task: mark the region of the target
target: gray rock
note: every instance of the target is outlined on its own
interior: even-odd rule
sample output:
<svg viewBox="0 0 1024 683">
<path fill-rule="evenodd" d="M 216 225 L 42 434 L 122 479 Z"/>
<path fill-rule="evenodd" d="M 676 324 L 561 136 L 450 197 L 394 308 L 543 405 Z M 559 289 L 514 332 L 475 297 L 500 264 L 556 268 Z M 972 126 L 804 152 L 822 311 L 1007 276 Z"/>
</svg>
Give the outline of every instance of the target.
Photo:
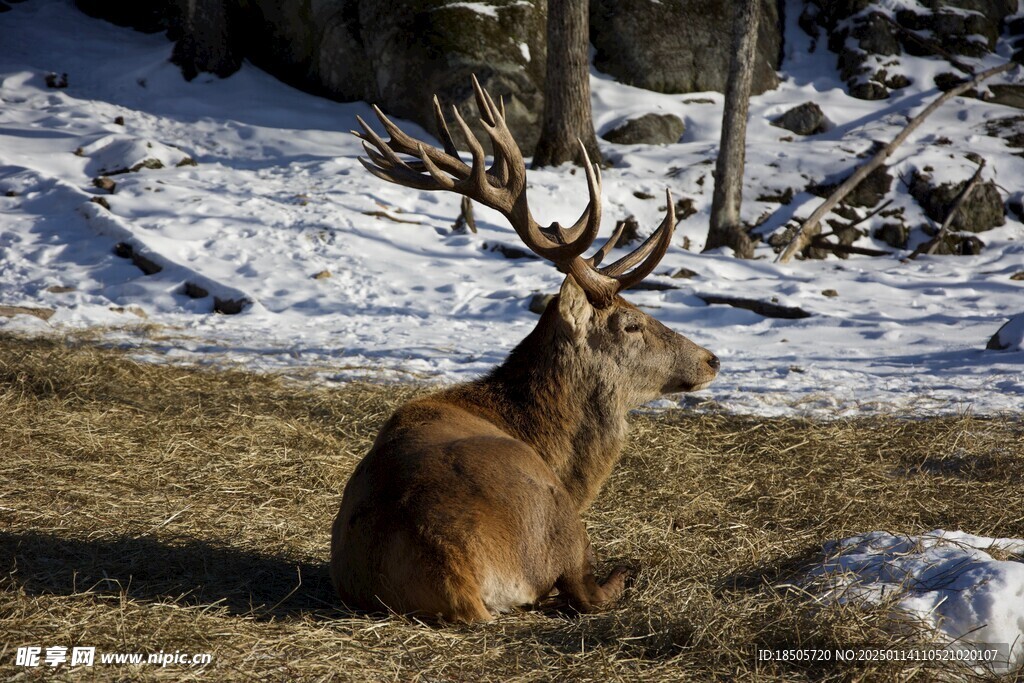
<svg viewBox="0 0 1024 683">
<path fill-rule="evenodd" d="M 838 55 L 837 64 L 841 78 L 846 81 L 851 95 L 859 98 L 875 100 L 887 98 L 890 90 L 910 85 L 910 79 L 900 71 L 902 54 L 942 58 L 934 49 L 900 30 L 871 11 L 873 3 L 869 0 L 811 0 L 811 4 L 801 17 L 800 25 L 815 38 L 823 27 L 828 37 L 828 48 Z M 918 4 L 916 8 L 907 7 L 894 13 L 897 23 L 904 28 L 917 33 L 939 45 L 946 53 L 968 57 L 981 57 L 995 49 L 1004 20 L 1018 10 L 1016 0 L 929 0 Z"/>
<path fill-rule="evenodd" d="M 1001 196 L 993 181 L 978 184 L 964 203 L 951 225 L 951 230 L 977 233 L 985 231 L 1005 224 L 1006 210 Z M 910 193 L 918 202 L 929 218 L 940 224 L 945 220 L 952 204 L 962 191 L 968 181 L 933 185 L 931 176 L 916 171 L 912 176 L 910 184 Z"/>
<path fill-rule="evenodd" d="M 887 222 L 875 230 L 874 237 L 895 248 L 903 249 L 907 247 L 910 230 L 904 223 Z"/>
<path fill-rule="evenodd" d="M 432 99 L 435 93 L 446 107 L 455 103 L 483 141 L 487 136 L 475 123 L 477 116 L 470 78 L 475 73 L 492 95 L 505 97 L 507 121 L 525 153 L 530 154 L 540 131 L 536 125 L 543 108 L 543 87 L 546 57 L 544 5 L 514 0 L 487 0 L 488 12 L 477 11 L 472 4 L 455 0 L 409 0 L 400 6 L 375 0 L 251 0 L 246 4 L 247 56 L 260 67 L 287 82 L 341 101 L 365 100 L 376 103 L 391 116 L 413 120 L 436 136 Z"/>
<path fill-rule="evenodd" d="M 771 125 L 785 129 L 799 135 L 811 135 L 826 131 L 826 119 L 820 107 L 815 102 L 807 102 L 791 109 L 771 121 Z"/>
<path fill-rule="evenodd" d="M 1000 350 L 1019 349 L 1024 347 L 1024 340 L 1022 340 L 1024 329 L 1024 313 L 1009 320 L 999 328 L 986 345 L 986 349 L 991 350 Z"/>
<path fill-rule="evenodd" d="M 650 113 L 627 121 L 604 133 L 601 137 L 610 142 L 618 144 L 641 144 L 660 145 L 677 143 L 685 131 L 685 123 L 677 116 L 670 114 L 658 114 Z"/>
<path fill-rule="evenodd" d="M 659 92 L 674 93 L 709 91 L 724 91 L 729 67 L 736 0 L 660 0 L 590 0 L 591 41 L 596 50 L 594 66 L 624 83 Z M 757 44 L 756 67 L 752 85 L 753 94 L 757 94 L 776 87 L 779 80 L 774 70 L 779 66 L 782 43 L 778 6 L 776 2 L 764 0 Z"/>
<path fill-rule="evenodd" d="M 877 205 L 890 190 L 893 178 L 884 165 L 875 169 L 846 196 L 836 212 L 840 214 L 843 207 L 872 207 Z M 841 184 L 842 180 L 834 182 L 818 184 L 807 187 L 807 191 L 821 197 L 828 197 Z M 848 218 L 855 217 L 851 213 Z"/>
</svg>

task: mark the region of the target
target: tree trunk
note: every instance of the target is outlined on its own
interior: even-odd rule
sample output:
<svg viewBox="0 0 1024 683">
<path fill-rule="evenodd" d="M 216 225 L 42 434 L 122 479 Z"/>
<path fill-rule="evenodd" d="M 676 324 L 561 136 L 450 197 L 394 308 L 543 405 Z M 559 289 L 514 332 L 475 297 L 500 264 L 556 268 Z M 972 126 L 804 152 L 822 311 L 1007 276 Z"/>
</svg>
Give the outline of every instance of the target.
<svg viewBox="0 0 1024 683">
<path fill-rule="evenodd" d="M 589 82 L 589 4 L 587 0 L 549 0 L 547 22 L 547 58 L 544 109 L 541 134 L 533 158 L 532 167 L 556 165 L 568 161 L 582 166 L 583 158 L 577 139 L 582 141 L 592 162 L 598 163 L 602 161 L 593 126 Z"/>
<path fill-rule="evenodd" d="M 180 67 L 186 80 L 193 80 L 200 72 L 212 73 L 220 77 L 226 77 L 239 70 L 242 60 L 241 50 L 235 34 L 239 27 L 232 26 L 231 8 L 232 0 L 185 0 L 182 21 L 183 36 L 174 47 L 171 60 Z"/>
<path fill-rule="evenodd" d="M 738 8 L 732 46 L 732 59 L 727 80 L 720 147 L 715 174 L 715 183 L 708 235 L 704 251 L 726 246 L 731 247 L 739 258 L 753 258 L 753 244 L 740 220 L 745 158 L 745 139 L 759 18 L 761 13 L 760 0 L 743 0 Z"/>
</svg>

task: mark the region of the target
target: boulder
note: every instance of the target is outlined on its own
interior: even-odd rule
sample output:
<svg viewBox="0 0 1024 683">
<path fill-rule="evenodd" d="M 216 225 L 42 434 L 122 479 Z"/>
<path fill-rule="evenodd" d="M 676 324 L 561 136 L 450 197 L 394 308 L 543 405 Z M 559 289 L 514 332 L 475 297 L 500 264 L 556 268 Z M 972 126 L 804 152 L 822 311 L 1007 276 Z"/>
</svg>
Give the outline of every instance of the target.
<svg viewBox="0 0 1024 683">
<path fill-rule="evenodd" d="M 677 116 L 670 114 L 658 114 L 650 113 L 624 122 L 601 135 L 603 139 L 616 144 L 638 144 L 661 145 L 677 143 L 685 131 L 685 123 Z"/>
<path fill-rule="evenodd" d="M 964 203 L 950 226 L 953 231 L 983 232 L 1005 224 L 1006 210 L 1001 196 L 993 181 L 978 184 Z M 928 174 L 915 171 L 911 178 L 910 193 L 917 201 L 928 217 L 940 225 L 945 220 L 952 205 L 965 187 L 967 180 L 956 183 L 933 184 L 932 177 Z"/>
<path fill-rule="evenodd" d="M 413 120 L 436 136 L 432 100 L 435 93 L 445 105 L 455 104 L 475 128 L 477 115 L 470 78 L 474 73 L 494 97 L 504 97 L 509 126 L 526 155 L 531 153 L 540 132 L 537 124 L 543 108 L 543 86 L 546 58 L 545 7 L 513 0 L 490 0 L 486 5 L 452 0 L 409 0 L 397 12 L 392 4 L 369 0 L 306 0 L 299 2 L 252 0 L 254 18 L 250 54 L 255 63 L 285 80 L 343 101 L 364 100 L 375 102 L 390 115 Z M 484 130 L 476 129 L 477 135 L 486 140 Z"/>
<path fill-rule="evenodd" d="M 888 97 L 890 90 L 905 87 L 912 81 L 903 71 L 900 57 L 904 54 L 944 58 L 931 47 L 915 39 L 878 15 L 878 4 L 867 0 L 812 0 L 799 19 L 801 27 L 815 38 L 822 27 L 828 36 L 828 48 L 837 54 L 837 66 L 853 97 L 876 100 Z M 902 27 L 920 35 L 940 46 L 944 54 L 974 58 L 984 56 L 994 50 L 1005 19 L 1017 11 L 1017 0 L 931 0 L 920 3 L 908 3 L 893 14 L 895 21 Z M 1006 93 L 999 96 L 1014 100 L 1014 94 Z"/>
<path fill-rule="evenodd" d="M 986 348 L 990 350 L 1024 351 L 1024 312 L 1008 321 L 998 329 L 988 342 Z"/>
<path fill-rule="evenodd" d="M 590 0 L 590 25 L 591 41 L 595 48 L 594 67 L 624 83 L 663 93 L 681 93 L 707 91 L 724 92 L 729 67 L 736 0 L 660 0 Z M 752 90 L 756 94 L 775 88 L 779 82 L 775 70 L 780 64 L 782 36 L 778 4 L 770 0 L 763 0 L 763 13 L 760 22 Z"/>
<path fill-rule="evenodd" d="M 843 200 L 836 212 L 841 213 L 844 206 L 849 207 L 875 207 L 890 190 L 893 178 L 884 165 L 875 169 L 856 186 Z M 816 184 L 807 187 L 807 191 L 821 197 L 829 197 L 844 179 L 835 182 Z M 854 218 L 853 213 L 843 217 Z"/>
<path fill-rule="evenodd" d="M 807 102 L 790 109 L 771 121 L 771 125 L 782 128 L 799 135 L 811 135 L 826 131 L 826 119 L 820 107 L 815 102 Z"/>
</svg>

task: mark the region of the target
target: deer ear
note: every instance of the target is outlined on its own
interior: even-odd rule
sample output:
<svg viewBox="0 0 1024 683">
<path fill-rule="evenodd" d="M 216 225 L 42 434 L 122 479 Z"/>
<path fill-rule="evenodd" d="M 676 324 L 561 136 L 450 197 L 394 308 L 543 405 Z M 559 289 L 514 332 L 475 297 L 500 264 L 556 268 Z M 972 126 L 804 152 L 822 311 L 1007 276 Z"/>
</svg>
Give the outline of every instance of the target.
<svg viewBox="0 0 1024 683">
<path fill-rule="evenodd" d="M 567 275 L 561 286 L 558 299 L 558 307 L 559 317 L 566 326 L 572 336 L 578 338 L 582 336 L 593 314 L 593 309 L 584 291 L 571 276 Z"/>
</svg>

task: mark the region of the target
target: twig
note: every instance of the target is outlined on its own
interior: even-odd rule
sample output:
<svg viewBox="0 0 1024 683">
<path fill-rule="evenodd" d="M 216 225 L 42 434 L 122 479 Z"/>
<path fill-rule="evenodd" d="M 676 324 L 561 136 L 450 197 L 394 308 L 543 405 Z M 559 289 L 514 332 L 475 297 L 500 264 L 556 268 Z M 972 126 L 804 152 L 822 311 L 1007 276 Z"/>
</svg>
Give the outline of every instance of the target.
<svg viewBox="0 0 1024 683">
<path fill-rule="evenodd" d="M 786 263 L 797 253 L 806 247 L 820 231 L 820 221 L 865 178 L 885 161 L 910 135 L 924 120 L 944 103 L 991 77 L 1019 66 L 1016 62 L 1008 62 L 979 73 L 973 78 L 945 92 L 909 122 L 893 141 L 881 149 L 867 162 L 853 172 L 805 221 L 789 243 L 776 259 L 776 263 Z"/>
<path fill-rule="evenodd" d="M 469 197 L 463 197 L 461 203 L 461 208 L 460 213 L 455 222 L 452 228 L 454 233 L 465 233 L 467 226 L 472 233 L 477 234 L 477 226 L 475 220 L 472 201 Z"/>
<path fill-rule="evenodd" d="M 972 192 L 980 182 L 983 168 L 985 167 L 985 160 L 981 159 L 978 168 L 951 206 L 944 220 L 935 236 L 927 242 L 917 247 L 907 259 L 914 259 L 921 254 L 932 255 L 939 244 L 946 236 L 953 221 L 962 208 Z"/>
</svg>

